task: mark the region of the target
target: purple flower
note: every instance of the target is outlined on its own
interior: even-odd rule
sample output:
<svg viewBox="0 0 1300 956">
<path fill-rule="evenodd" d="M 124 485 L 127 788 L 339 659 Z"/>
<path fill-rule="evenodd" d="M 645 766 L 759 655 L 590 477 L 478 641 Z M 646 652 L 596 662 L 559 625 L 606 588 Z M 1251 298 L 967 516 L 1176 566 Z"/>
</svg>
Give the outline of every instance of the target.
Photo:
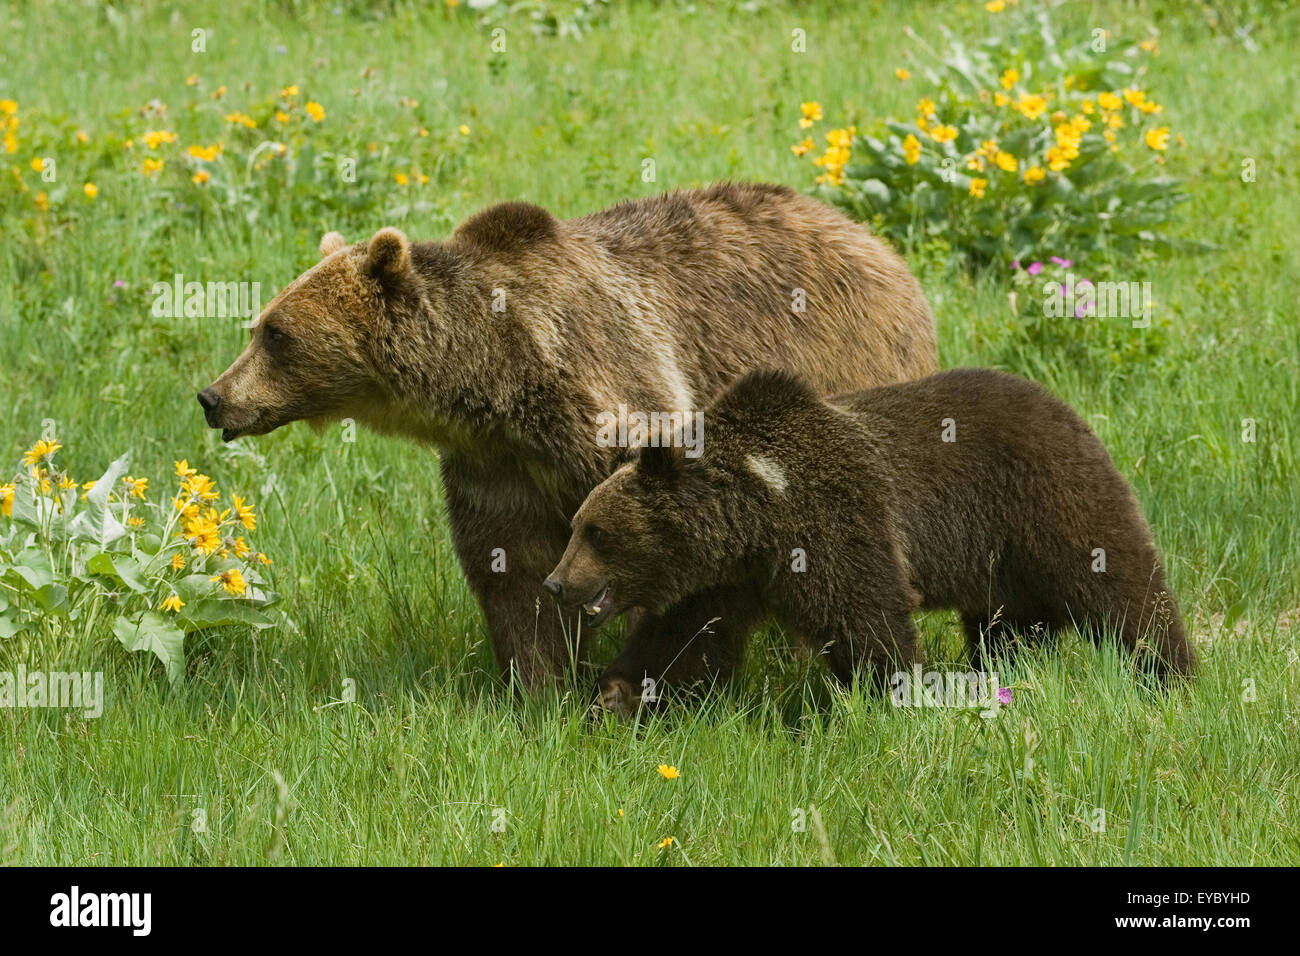
<svg viewBox="0 0 1300 956">
<path fill-rule="evenodd" d="M 122 288 L 126 286 L 125 280 L 117 279 L 113 283 L 113 288 Z"/>
<path fill-rule="evenodd" d="M 1013 698 L 1013 693 L 1011 689 L 1006 687 L 1002 687 L 998 689 L 997 696 L 998 701 L 1003 705 L 1010 705 Z"/>
<path fill-rule="evenodd" d="M 1055 256 L 1050 257 L 1052 262 L 1062 268 L 1069 268 L 1074 264 L 1073 260 L 1065 259 Z"/>
<path fill-rule="evenodd" d="M 1035 261 L 1030 264 L 1026 270 L 1029 275 L 1035 276 L 1041 273 L 1043 266 L 1041 262 Z"/>
<path fill-rule="evenodd" d="M 1012 261 L 1011 265 L 1011 269 L 1014 271 L 1020 269 L 1020 263 L 1018 259 Z"/>
</svg>

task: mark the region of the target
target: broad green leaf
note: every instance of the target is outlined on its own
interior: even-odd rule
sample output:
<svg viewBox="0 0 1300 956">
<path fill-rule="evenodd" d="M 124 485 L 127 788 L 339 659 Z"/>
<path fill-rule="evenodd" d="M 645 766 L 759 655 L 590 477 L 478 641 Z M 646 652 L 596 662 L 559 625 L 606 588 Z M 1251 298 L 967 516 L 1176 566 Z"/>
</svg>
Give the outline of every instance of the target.
<svg viewBox="0 0 1300 956">
<path fill-rule="evenodd" d="M 70 531 L 74 539 L 93 541 L 103 550 L 126 534 L 126 529 L 113 513 L 109 503 L 109 495 L 127 469 L 128 455 L 124 454 L 110 465 L 108 469 L 96 482 L 93 488 L 87 493 L 86 507 L 70 524 Z"/>
<path fill-rule="evenodd" d="M 184 673 L 184 631 L 157 612 L 147 611 L 134 623 L 124 618 L 118 618 L 114 625 L 114 631 L 119 640 L 128 651 L 150 651 L 163 663 L 170 683 L 174 685 L 180 681 Z"/>
<path fill-rule="evenodd" d="M 93 573 L 107 576 L 119 581 L 132 590 L 141 593 L 147 593 L 152 590 L 145 579 L 141 568 L 135 560 L 123 554 L 100 553 L 87 560 L 87 569 Z"/>
</svg>

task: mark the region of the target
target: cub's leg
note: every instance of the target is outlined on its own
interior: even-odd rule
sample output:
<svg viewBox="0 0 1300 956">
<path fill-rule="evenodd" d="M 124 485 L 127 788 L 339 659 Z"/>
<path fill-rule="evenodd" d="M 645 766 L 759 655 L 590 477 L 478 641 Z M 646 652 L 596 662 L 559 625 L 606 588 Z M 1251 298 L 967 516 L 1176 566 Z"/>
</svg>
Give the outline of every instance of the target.
<svg viewBox="0 0 1300 956">
<path fill-rule="evenodd" d="M 821 629 L 813 637 L 815 644 L 826 655 L 831 671 L 841 684 L 849 686 L 855 674 L 870 680 L 877 690 L 887 687 L 892 674 L 907 670 L 922 660 L 916 630 L 910 614 L 906 609 L 887 610 L 875 606 L 846 626 Z"/>
<path fill-rule="evenodd" d="M 1019 648 L 1032 645 L 1050 638 L 1052 630 L 1045 614 L 1035 615 L 1023 615 L 1015 620 L 995 615 L 991 618 L 981 612 L 972 614 L 962 613 L 963 629 L 967 640 L 970 665 L 973 670 L 980 671 L 994 664 L 998 659 L 1010 660 Z"/>
<path fill-rule="evenodd" d="M 570 530 L 558 516 L 548 518 L 542 502 L 501 495 L 499 487 L 474 485 L 474 477 L 465 473 L 450 455 L 445 457 L 443 475 L 452 541 L 471 590 L 482 609 L 500 673 L 508 681 L 513 671 L 525 691 L 535 692 L 558 682 L 574 663 L 581 663 L 583 648 L 574 646 L 567 636 L 579 634 L 577 615 L 561 612 L 540 584 L 562 556 Z"/>
<path fill-rule="evenodd" d="M 760 616 L 755 600 L 746 588 L 712 590 L 681 602 L 662 615 L 640 614 L 630 622 L 625 646 L 597 681 L 597 704 L 626 717 L 642 707 L 661 707 L 668 695 L 678 697 L 697 694 L 729 681 L 742 663 L 746 639 Z"/>
</svg>

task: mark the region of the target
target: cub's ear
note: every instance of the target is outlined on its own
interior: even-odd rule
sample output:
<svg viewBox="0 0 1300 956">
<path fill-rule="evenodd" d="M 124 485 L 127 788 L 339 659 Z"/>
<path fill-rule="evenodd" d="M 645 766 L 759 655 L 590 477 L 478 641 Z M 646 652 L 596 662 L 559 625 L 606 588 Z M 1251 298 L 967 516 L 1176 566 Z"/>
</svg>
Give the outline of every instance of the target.
<svg viewBox="0 0 1300 956">
<path fill-rule="evenodd" d="M 684 463 L 684 448 L 677 444 L 646 446 L 640 450 L 637 466 L 638 471 L 643 477 L 667 480 L 674 478 L 680 471 Z"/>
<path fill-rule="evenodd" d="M 391 227 L 385 227 L 376 232 L 369 242 L 366 260 L 363 267 L 368 274 L 382 282 L 397 278 L 406 272 L 410 266 L 410 256 L 408 239 L 401 231 Z"/>
<path fill-rule="evenodd" d="M 322 238 L 320 245 L 320 254 L 322 259 L 326 258 L 347 245 L 346 241 L 340 233 L 335 231 L 327 232 Z"/>
</svg>

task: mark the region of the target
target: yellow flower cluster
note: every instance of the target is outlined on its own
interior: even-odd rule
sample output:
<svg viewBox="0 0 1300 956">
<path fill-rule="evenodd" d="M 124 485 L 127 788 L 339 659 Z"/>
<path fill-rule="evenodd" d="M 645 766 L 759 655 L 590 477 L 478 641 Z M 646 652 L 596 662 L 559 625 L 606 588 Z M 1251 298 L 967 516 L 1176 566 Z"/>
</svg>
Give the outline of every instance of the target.
<svg viewBox="0 0 1300 956">
<path fill-rule="evenodd" d="M 856 125 L 845 128 L 829 130 L 824 136 L 828 145 L 824 153 L 814 159 L 813 163 L 825 171 L 817 177 L 816 182 L 837 185 L 843 182 L 843 170 L 851 155 L 852 141 L 857 132 Z M 823 118 L 822 106 L 814 100 L 800 104 L 801 117 L 798 122 L 799 128 L 808 129 Z M 806 137 L 800 142 L 792 145 L 791 149 L 795 156 L 802 157 L 814 149 L 815 143 L 811 137 Z"/>
<path fill-rule="evenodd" d="M 19 147 L 17 133 L 20 123 L 18 115 L 18 103 L 11 99 L 0 100 L 0 125 L 3 129 L 3 149 L 5 153 L 10 154 L 15 153 Z"/>
<path fill-rule="evenodd" d="M 1060 123 L 1054 127 L 1055 145 L 1047 150 L 1045 157 L 1049 169 L 1059 172 L 1067 168 L 1073 160 L 1077 158 L 1082 137 L 1092 124 L 1082 113 L 1073 118 Z"/>
</svg>

